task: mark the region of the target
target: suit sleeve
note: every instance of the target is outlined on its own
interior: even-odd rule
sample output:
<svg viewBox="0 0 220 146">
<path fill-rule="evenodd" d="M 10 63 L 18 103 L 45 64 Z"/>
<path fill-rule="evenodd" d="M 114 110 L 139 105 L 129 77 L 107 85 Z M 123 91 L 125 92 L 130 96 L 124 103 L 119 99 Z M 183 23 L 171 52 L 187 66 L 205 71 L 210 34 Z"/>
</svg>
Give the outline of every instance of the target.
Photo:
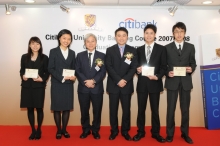
<svg viewBox="0 0 220 146">
<path fill-rule="evenodd" d="M 100 71 L 95 75 L 94 79 L 97 85 L 99 82 L 102 82 L 106 74 L 106 70 L 105 65 L 102 65 Z M 105 60 L 105 55 L 103 55 L 102 60 Z"/>
<path fill-rule="evenodd" d="M 128 82 L 129 81 L 132 79 L 133 79 L 133 77 L 136 71 L 136 69 L 138 66 L 138 60 L 137 51 L 138 50 L 134 49 L 133 54 L 134 56 L 131 63 L 130 68 L 127 72 L 127 74 L 122 78 Z"/>
<path fill-rule="evenodd" d="M 63 77 L 62 75 L 58 73 L 56 69 L 57 67 L 56 68 L 55 63 L 56 59 L 54 50 L 50 50 L 49 58 L 48 69 L 49 73 L 51 73 L 51 75 L 62 83 Z"/>
<path fill-rule="evenodd" d="M 116 84 L 118 84 L 118 83 L 121 79 L 121 78 L 115 71 L 113 67 L 111 54 L 110 49 L 109 47 L 106 52 L 106 57 L 105 62 L 107 63 L 105 63 L 107 71 L 108 71 L 108 75 L 113 79 Z"/>
<path fill-rule="evenodd" d="M 23 76 L 25 73 L 25 59 L 24 55 L 22 55 L 20 63 L 20 76 L 23 81 Z"/>
<path fill-rule="evenodd" d="M 44 58 L 43 67 L 44 73 L 42 77 L 44 83 L 45 82 L 46 82 L 49 77 L 50 73 L 49 75 L 48 68 L 48 58 L 45 54 Z"/>
<path fill-rule="evenodd" d="M 164 47 L 163 46 L 161 55 L 160 60 L 160 66 L 159 73 L 155 75 L 158 77 L 158 79 L 162 79 L 162 77 L 166 74 L 167 66 L 167 57 L 166 48 Z"/>
<path fill-rule="evenodd" d="M 138 60 L 137 58 L 138 62 L 138 64 L 137 68 L 142 66 L 141 62 L 141 58 L 140 55 L 141 57 L 140 49 L 136 49 L 137 55 Z M 138 76 L 142 74 L 140 73 L 138 73 L 136 69 L 136 73 Z"/>
<path fill-rule="evenodd" d="M 80 55 L 78 54 L 76 58 L 75 69 L 75 73 L 79 82 L 83 85 L 85 85 L 84 81 L 87 80 L 87 79 L 81 71 L 82 63 L 81 65 Z"/>
<path fill-rule="evenodd" d="M 189 65 L 192 69 L 192 73 L 189 74 L 192 74 L 194 72 L 197 65 L 196 66 L 195 53 L 195 48 L 193 44 L 192 46 L 192 50 L 190 54 L 190 58 Z"/>
<path fill-rule="evenodd" d="M 165 74 L 166 78 L 171 78 L 169 76 L 169 72 L 172 71 L 172 68 L 169 66 L 167 61 L 166 62 L 167 66 L 166 64 L 166 69 Z M 166 60 L 168 59 L 167 56 L 168 57 L 167 53 L 168 53 L 167 49 L 169 48 L 166 46 L 165 45 L 166 53 Z"/>
<path fill-rule="evenodd" d="M 73 61 L 71 65 L 71 67 L 74 71 L 75 70 L 75 66 L 76 62 L 75 52 L 73 52 Z"/>
</svg>

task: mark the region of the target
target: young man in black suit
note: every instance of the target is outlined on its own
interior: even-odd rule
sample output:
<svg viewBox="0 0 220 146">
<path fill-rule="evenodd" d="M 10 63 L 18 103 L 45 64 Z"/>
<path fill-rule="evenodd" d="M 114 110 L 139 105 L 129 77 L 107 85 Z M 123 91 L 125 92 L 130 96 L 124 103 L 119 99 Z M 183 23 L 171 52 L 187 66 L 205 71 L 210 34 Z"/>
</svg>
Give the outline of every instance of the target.
<svg viewBox="0 0 220 146">
<path fill-rule="evenodd" d="M 107 86 L 107 91 L 109 94 L 110 117 L 111 133 L 109 140 L 113 140 L 115 139 L 119 132 L 118 125 L 118 110 L 119 100 L 120 100 L 122 107 L 122 111 L 123 113 L 122 118 L 121 133 L 124 138 L 129 141 L 133 139 L 129 136 L 130 124 L 130 113 L 131 95 L 134 91 L 133 86 L 133 77 L 136 71 L 137 65 L 138 65 L 137 58 L 136 49 L 126 44 L 126 43 L 128 39 L 128 32 L 126 28 L 122 27 L 119 27 L 115 32 L 115 37 L 117 44 L 114 45 L 108 48 L 107 47 L 106 56 L 106 62 L 105 60 L 106 68 L 108 73 Z"/>
<path fill-rule="evenodd" d="M 145 44 L 137 49 L 139 67 L 137 68 L 138 80 L 137 84 L 138 106 L 138 111 L 137 122 L 138 132 L 133 138 L 134 141 L 138 141 L 145 136 L 145 115 L 146 107 L 148 96 L 149 95 L 150 106 L 152 111 L 151 116 L 151 122 L 152 126 L 151 130 L 152 138 L 154 138 L 159 142 L 165 142 L 165 139 L 161 136 L 160 135 L 160 127 L 159 110 L 160 92 L 164 91 L 163 90 L 163 87 L 162 78 L 165 74 L 166 70 L 166 48 L 154 42 L 156 35 L 156 33 L 157 29 L 155 25 L 149 24 L 144 28 L 144 36 Z M 145 68 L 147 69 L 149 67 L 154 67 L 154 71 L 152 75 L 150 72 L 148 76 L 143 73 Z"/>
<path fill-rule="evenodd" d="M 186 27 L 184 23 L 180 22 L 179 22 L 174 25 L 172 29 L 173 35 L 175 40 L 171 43 L 167 45 L 166 44 L 167 56 L 167 66 L 168 66 L 165 83 L 165 87 L 167 90 L 167 120 L 166 131 L 167 135 L 166 140 L 168 142 L 172 142 L 175 129 L 175 120 L 174 122 L 176 105 L 178 94 L 179 93 L 180 106 L 182 119 L 181 122 L 181 133 L 182 133 L 181 137 L 188 143 L 192 144 L 193 142 L 191 138 L 189 136 L 189 109 L 191 96 L 190 95 L 191 90 L 193 87 L 192 82 L 192 78 L 191 76 L 195 69 L 196 68 L 195 51 L 194 45 L 191 44 L 184 41 L 184 39 L 186 31 Z M 176 76 L 174 70 L 177 67 L 181 67 L 185 68 L 185 72 L 184 70 L 185 75 L 181 76 Z"/>
<path fill-rule="evenodd" d="M 96 50 L 97 40 L 96 36 L 94 34 L 90 33 L 86 35 L 85 34 L 84 43 L 87 50 L 79 53 L 77 54 L 76 63 L 76 74 L 78 81 L 78 97 L 80 106 L 81 116 L 81 123 L 83 131 L 83 133 L 79 137 L 83 139 L 87 137 L 91 132 L 92 130 L 92 134 L 95 139 L 100 139 L 100 135 L 99 133 L 101 122 L 101 115 L 103 100 L 103 95 L 104 91 L 103 84 L 103 80 L 105 77 L 106 73 L 106 69 L 104 63 L 105 58 L 105 54 Z M 93 118 L 92 125 L 90 125 L 90 117 L 89 112 L 90 106 L 90 102 L 92 103 L 93 109 Z"/>
</svg>

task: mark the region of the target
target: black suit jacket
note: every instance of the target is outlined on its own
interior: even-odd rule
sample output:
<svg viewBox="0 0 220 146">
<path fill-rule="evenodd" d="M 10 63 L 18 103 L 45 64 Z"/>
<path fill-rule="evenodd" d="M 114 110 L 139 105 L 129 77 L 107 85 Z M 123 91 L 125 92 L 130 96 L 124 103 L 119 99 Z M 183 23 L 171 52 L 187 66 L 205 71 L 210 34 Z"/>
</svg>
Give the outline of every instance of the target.
<svg viewBox="0 0 220 146">
<path fill-rule="evenodd" d="M 167 63 L 168 67 L 166 75 L 165 85 L 165 89 L 166 88 L 170 90 L 177 90 L 179 86 L 180 81 L 181 82 L 184 90 L 191 90 L 193 87 L 191 75 L 194 71 L 197 65 L 196 66 L 195 54 L 195 50 L 194 45 L 190 44 L 191 43 L 184 42 L 183 47 L 181 53 L 181 55 L 179 55 L 179 53 L 175 44 L 175 42 L 169 43 L 171 44 L 166 45 L 167 55 Z M 186 73 L 186 76 L 180 76 L 182 77 L 177 76 L 170 78 L 168 75 L 169 71 L 173 71 L 173 67 L 175 67 L 176 66 L 185 67 L 190 66 L 192 69 L 192 73 Z"/>
<path fill-rule="evenodd" d="M 148 91 L 150 93 L 154 93 L 163 91 L 163 88 L 162 77 L 165 75 L 167 66 L 166 57 L 166 48 L 156 43 L 155 42 L 150 58 L 148 65 L 147 62 L 145 52 L 145 45 L 142 46 L 138 48 L 137 49 L 138 60 L 139 66 L 142 66 L 147 65 L 151 67 L 155 67 L 154 74 L 155 75 L 158 77 L 158 80 L 151 80 L 147 77 L 146 76 L 142 76 L 140 72 L 140 74 L 138 74 L 137 91 L 138 92 L 144 92 Z"/>
<path fill-rule="evenodd" d="M 75 70 L 75 52 L 73 50 L 69 49 L 69 51 L 68 56 L 66 60 L 65 59 L 61 52 L 60 47 L 56 47 L 58 48 L 51 49 L 50 52 L 49 59 L 48 70 L 51 74 L 51 82 L 54 83 L 52 82 L 62 83 L 63 78 L 62 73 L 63 73 L 63 69 L 70 69 Z M 73 81 L 69 80 L 67 80 L 63 83 L 73 83 Z"/>
<path fill-rule="evenodd" d="M 20 74 L 22 81 L 21 86 L 24 87 L 30 87 L 35 88 L 44 87 L 46 86 L 46 82 L 49 76 L 49 73 L 47 68 L 48 66 L 48 58 L 47 56 L 43 54 L 42 61 L 39 55 L 38 56 L 35 62 L 32 64 L 30 60 L 27 59 L 27 54 L 23 54 L 21 58 L 21 63 Z M 26 81 L 23 80 L 23 75 L 25 74 L 25 70 L 26 68 L 33 69 L 38 69 L 38 73 L 41 78 L 42 78 L 43 82 L 38 82 L 32 81 L 34 80 L 30 78 Z"/>
<path fill-rule="evenodd" d="M 121 57 L 119 49 L 118 44 L 116 44 L 112 46 L 108 48 L 107 47 L 106 56 L 106 62 L 105 60 L 106 68 L 108 73 L 107 86 L 107 92 L 112 93 L 118 93 L 121 91 L 122 94 L 129 94 L 133 93 L 134 90 L 133 85 L 133 77 L 136 71 L 137 66 L 138 66 L 136 49 L 128 45 L 125 45 L 124 52 L 125 55 L 128 52 L 133 53 L 134 57 L 131 60 L 131 61 L 130 65 L 126 63 L 125 62 L 126 57 Z M 121 79 L 123 79 L 127 81 L 127 83 L 125 87 L 121 88 L 117 85 Z"/>
<path fill-rule="evenodd" d="M 94 94 L 102 93 L 104 92 L 103 85 L 103 79 L 104 79 L 106 74 L 106 70 L 105 65 L 102 65 L 98 71 L 94 68 L 96 67 L 95 60 L 98 58 L 102 59 L 104 63 L 105 59 L 105 54 L 98 51 L 95 51 L 92 66 L 90 71 L 90 69 L 88 56 L 88 52 L 87 50 L 77 54 L 76 62 L 75 66 L 76 70 L 76 75 L 79 82 L 78 85 L 78 92 L 84 93 L 88 93 L 90 92 Z M 85 85 L 84 81 L 90 79 L 94 79 L 96 83 L 94 88 L 87 88 Z"/>
</svg>

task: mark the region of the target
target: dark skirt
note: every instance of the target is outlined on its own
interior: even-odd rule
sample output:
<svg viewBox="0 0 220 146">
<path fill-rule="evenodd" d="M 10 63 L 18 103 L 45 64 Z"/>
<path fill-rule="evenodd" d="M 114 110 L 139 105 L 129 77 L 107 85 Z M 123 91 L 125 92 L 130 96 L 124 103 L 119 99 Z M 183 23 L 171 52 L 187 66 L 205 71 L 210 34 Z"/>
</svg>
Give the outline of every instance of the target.
<svg viewBox="0 0 220 146">
<path fill-rule="evenodd" d="M 72 110 L 73 108 L 73 94 L 74 96 L 73 92 L 74 92 L 73 88 L 73 84 L 57 83 L 51 83 L 51 110 L 55 111 L 59 111 Z"/>
<path fill-rule="evenodd" d="M 22 87 L 21 90 L 21 95 L 20 108 L 29 108 L 27 107 L 34 108 L 43 108 L 44 104 L 45 94 L 45 88 L 35 88 L 29 87 L 31 88 Z"/>
</svg>

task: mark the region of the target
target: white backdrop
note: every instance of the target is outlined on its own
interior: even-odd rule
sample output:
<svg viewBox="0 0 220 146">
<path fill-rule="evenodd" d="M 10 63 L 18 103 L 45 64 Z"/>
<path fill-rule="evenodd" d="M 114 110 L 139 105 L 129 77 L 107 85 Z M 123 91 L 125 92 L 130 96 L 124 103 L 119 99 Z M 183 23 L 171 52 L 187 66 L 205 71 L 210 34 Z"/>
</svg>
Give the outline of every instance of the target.
<svg viewBox="0 0 220 146">
<path fill-rule="evenodd" d="M 128 18 L 131 22 L 135 22 L 137 27 L 139 23 L 143 25 L 149 23 L 156 24 L 158 30 L 157 33 L 157 43 L 164 45 L 171 42 L 170 37 L 172 34 L 172 27 L 176 22 L 181 21 L 185 23 L 187 27 L 186 35 L 189 39 L 189 42 L 194 44 L 196 49 L 196 57 L 198 67 L 193 75 L 193 80 L 194 88 L 191 95 L 192 95 L 190 116 L 190 126 L 204 126 L 201 90 L 201 86 L 199 68 L 200 64 L 199 59 L 199 36 L 205 34 L 220 33 L 219 25 L 220 23 L 220 16 L 216 9 L 212 10 L 208 9 L 204 10 L 194 9 L 178 9 L 174 17 L 169 16 L 167 8 L 145 7 L 90 7 L 72 8 L 69 14 L 62 11 L 58 7 L 54 7 L 44 6 L 46 7 L 30 8 L 19 8 L 9 16 L 5 15 L 5 8 L 0 7 L 0 64 L 1 68 L 0 75 L 0 117 L 1 115 L 0 124 L 3 125 L 27 125 L 28 123 L 25 110 L 19 108 L 20 100 L 20 80 L 19 76 L 20 62 L 21 55 L 27 52 L 28 42 L 31 36 L 37 36 L 41 39 L 43 46 L 43 52 L 49 56 L 49 50 L 57 46 L 57 40 L 47 40 L 50 36 L 57 35 L 60 30 L 65 28 L 70 30 L 74 36 L 71 48 L 77 53 L 84 50 L 83 47 L 83 40 L 79 38 L 92 31 L 98 38 L 98 45 L 97 50 L 105 53 L 107 47 L 115 44 L 114 35 L 114 31 L 120 26 L 118 25 L 128 23 Z M 132 46 L 139 46 L 144 44 L 144 40 L 139 40 L 143 35 L 143 28 L 127 28 L 129 32 L 129 39 L 127 43 Z M 54 125 L 53 117 L 50 111 L 50 80 L 46 90 L 45 108 L 45 114 L 44 125 Z M 80 125 L 80 114 L 77 96 L 77 81 L 74 87 L 75 89 L 74 110 L 71 114 L 70 121 L 70 125 Z M 161 125 L 164 126 L 166 119 L 166 89 L 161 95 L 160 109 Z M 85 27 L 84 15 L 91 14 L 96 15 L 95 26 L 84 31 L 80 30 Z M 108 96 L 105 92 L 104 96 L 102 125 L 109 125 L 108 112 Z M 137 110 L 136 93 L 135 91 L 132 98 L 132 105 L 131 109 L 132 113 L 132 117 L 131 121 L 132 127 L 136 125 Z M 179 104 L 177 105 L 176 120 L 176 126 L 180 125 L 180 117 Z M 146 125 L 150 125 L 150 111 L 148 105 L 147 112 L 147 118 Z M 134 82 L 136 86 L 137 77 L 134 77 Z M 164 35 L 168 40 L 163 41 Z M 119 110 L 119 115 L 121 115 L 121 110 Z M 106 78 L 104 82 L 106 83 Z"/>
</svg>

